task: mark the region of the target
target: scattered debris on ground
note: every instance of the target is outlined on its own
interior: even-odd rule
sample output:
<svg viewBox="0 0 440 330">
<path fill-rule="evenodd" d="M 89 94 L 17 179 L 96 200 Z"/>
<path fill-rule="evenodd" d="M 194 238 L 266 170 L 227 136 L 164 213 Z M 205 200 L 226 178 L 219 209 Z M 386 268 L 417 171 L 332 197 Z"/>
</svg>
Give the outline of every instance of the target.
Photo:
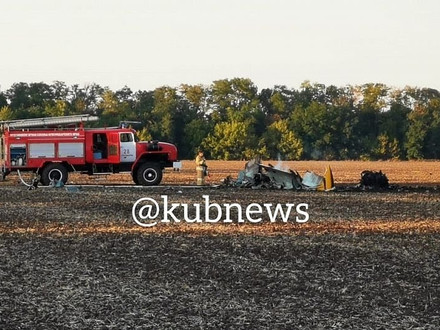
<svg viewBox="0 0 440 330">
<path fill-rule="evenodd" d="M 237 187 L 249 187 L 253 189 L 270 189 L 305 190 L 328 191 L 335 189 L 334 177 L 330 166 L 327 167 L 323 176 L 319 175 L 312 171 L 306 171 L 302 177 L 297 171 L 285 168 L 279 163 L 275 166 L 270 164 L 266 165 L 262 164 L 259 156 L 246 163 L 244 170 L 240 171 L 236 180 L 230 175 L 222 180 L 222 186 Z M 360 189 L 386 189 L 390 188 L 388 179 L 385 173 L 378 171 L 365 170 L 361 172 L 360 184 L 353 188 Z"/>
<path fill-rule="evenodd" d="M 260 157 L 256 157 L 245 164 L 245 169 L 239 172 L 237 180 L 234 180 L 230 175 L 221 181 L 224 186 L 245 187 L 250 187 L 253 189 L 271 188 L 275 189 L 298 190 L 302 189 L 309 190 L 327 191 L 335 189 L 334 180 L 330 166 L 327 166 L 324 176 L 317 175 L 316 173 L 309 171 L 306 172 L 303 177 L 296 171 L 289 169 L 285 169 L 279 164 L 276 166 L 270 165 L 262 165 Z"/>
<path fill-rule="evenodd" d="M 386 175 L 381 171 L 377 172 L 377 171 L 366 170 L 361 173 L 360 186 L 363 187 L 373 189 L 385 189 L 389 187 L 389 181 Z"/>
</svg>

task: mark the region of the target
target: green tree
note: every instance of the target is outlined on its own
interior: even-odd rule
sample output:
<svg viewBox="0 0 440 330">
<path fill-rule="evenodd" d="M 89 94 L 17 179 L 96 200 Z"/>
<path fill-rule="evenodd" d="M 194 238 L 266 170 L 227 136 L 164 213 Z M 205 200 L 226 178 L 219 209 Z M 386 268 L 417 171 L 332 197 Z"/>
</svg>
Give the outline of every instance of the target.
<svg viewBox="0 0 440 330">
<path fill-rule="evenodd" d="M 356 149 L 354 138 L 354 127 L 357 123 L 356 114 L 353 110 L 353 100 L 351 89 L 347 88 L 343 88 L 339 89 L 334 86 L 330 86 L 327 90 L 324 85 L 313 85 L 303 84 L 303 90 L 302 101 L 298 102 L 291 114 L 289 125 L 291 129 L 302 142 L 304 153 L 303 158 L 308 159 L 346 159 L 355 157 L 354 153 Z"/>
<path fill-rule="evenodd" d="M 425 139 L 427 135 L 428 131 L 428 126 L 426 113 L 426 109 L 422 107 L 414 110 L 408 115 L 409 122 L 409 126 L 407 134 L 407 140 L 405 145 L 408 159 L 424 159 L 424 151 L 423 153 Z"/>
<path fill-rule="evenodd" d="M 176 138 L 176 127 L 178 123 L 175 120 L 177 112 L 178 100 L 177 92 L 175 88 L 165 86 L 155 89 L 154 94 L 154 107 L 151 113 L 153 121 L 150 130 L 154 138 L 161 139 L 175 143 L 179 142 Z"/>
<path fill-rule="evenodd" d="M 0 108 L 0 121 L 6 121 L 15 119 L 12 111 L 9 106 L 4 106 Z"/>
<path fill-rule="evenodd" d="M 197 151 L 201 146 L 203 141 L 208 135 L 210 131 L 210 125 L 203 119 L 195 119 L 185 125 L 184 130 L 184 136 L 183 141 L 185 142 L 183 146 L 179 150 L 179 156 L 186 158 L 192 158 Z"/>
<path fill-rule="evenodd" d="M 153 126 L 153 119 L 152 113 L 154 106 L 154 91 L 139 91 L 134 94 L 134 98 L 133 113 L 136 119 L 140 121 L 145 128 Z"/>
<path fill-rule="evenodd" d="M 329 145 L 331 137 L 331 132 L 328 131 L 327 112 L 326 105 L 312 100 L 312 103 L 307 107 L 297 106 L 294 110 L 291 117 L 291 130 L 301 138 L 306 158 L 321 159 L 325 157 L 325 148 Z"/>
<path fill-rule="evenodd" d="M 101 95 L 109 88 L 103 88 L 97 84 L 91 84 L 80 87 L 76 84 L 71 86 L 70 93 L 69 92 L 70 103 L 69 101 L 70 107 L 68 113 L 73 114 L 88 114 L 99 115 L 99 108 L 101 104 L 102 100 Z"/>
<path fill-rule="evenodd" d="M 145 127 L 138 131 L 137 132 L 137 137 L 138 137 L 140 141 L 151 141 L 153 139 L 151 135 Z"/>
<path fill-rule="evenodd" d="M 124 87 L 123 89 L 118 91 L 114 92 L 109 89 L 104 89 L 103 93 L 100 95 L 101 100 L 98 105 L 98 109 L 95 111 L 101 118 L 99 125 L 116 126 L 123 121 L 133 120 L 137 120 L 136 114 L 133 108 L 135 103 L 132 97 L 132 93 L 130 89 Z"/>
<path fill-rule="evenodd" d="M 391 140 L 388 135 L 384 134 L 380 134 L 378 137 L 377 146 L 371 154 L 375 157 L 374 158 L 383 160 L 392 159 L 396 160 L 400 158 L 400 150 L 398 141 L 395 139 Z"/>
<path fill-rule="evenodd" d="M 251 125 L 247 122 L 231 121 L 233 122 L 222 122 L 215 125 L 214 131 L 205 138 L 202 143 L 202 147 L 215 159 L 233 160 L 238 160 L 247 158 L 252 150 L 256 148 L 255 137 L 253 134 Z"/>
<path fill-rule="evenodd" d="M 50 86 L 44 83 L 33 83 L 29 84 L 21 82 L 12 85 L 11 88 L 6 91 L 5 94 L 9 101 L 10 108 L 14 113 L 14 117 L 23 119 L 43 116 L 45 107 L 48 103 L 53 102 L 53 96 L 51 92 Z"/>
<path fill-rule="evenodd" d="M 390 157 L 394 159 L 402 158 L 404 154 L 404 145 L 408 128 L 408 115 L 411 111 L 408 98 L 406 94 L 405 90 L 394 90 L 389 94 L 390 101 L 389 110 L 380 112 L 379 117 L 379 135 L 385 135 L 393 145 L 394 150 L 391 154 Z"/>
<path fill-rule="evenodd" d="M 0 92 L 0 108 L 4 108 L 3 107 L 8 105 L 7 99 L 6 95 L 2 92 Z"/>
<path fill-rule="evenodd" d="M 269 126 L 266 132 L 263 136 L 263 144 L 265 148 L 260 153 L 266 153 L 272 159 L 276 159 L 281 155 L 283 159 L 294 160 L 299 160 L 303 153 L 303 147 L 301 142 L 289 128 L 287 120 L 278 120 Z"/>
<path fill-rule="evenodd" d="M 180 86 L 180 92 L 175 120 L 179 123 L 176 128 L 176 135 L 179 142 L 179 156 L 185 158 L 193 158 L 202 141 L 213 128 L 213 123 L 209 119 L 208 100 L 208 92 L 207 88 L 201 85 L 188 85 L 184 84 Z"/>
<path fill-rule="evenodd" d="M 415 105 L 413 110 L 408 115 L 409 127 L 408 127 L 406 144 L 405 145 L 408 159 L 418 159 L 427 158 L 434 159 L 440 157 L 440 145 L 439 141 L 440 137 L 440 94 L 438 91 L 430 89 L 412 89 L 407 92 L 414 98 Z"/>
<path fill-rule="evenodd" d="M 49 86 L 54 99 L 57 100 L 62 100 L 66 102 L 67 103 L 68 102 L 70 97 L 71 97 L 71 91 L 70 89 L 64 82 L 60 81 L 55 81 Z"/>
<path fill-rule="evenodd" d="M 212 85 L 209 92 L 209 103 L 212 110 L 211 116 L 215 123 L 223 121 L 234 121 L 238 120 L 240 121 L 249 120 L 259 109 L 258 89 L 257 88 L 250 79 L 239 78 L 235 78 L 230 80 L 227 79 L 215 81 Z"/>
<path fill-rule="evenodd" d="M 429 128 L 425 143 L 424 152 L 426 158 L 431 159 L 436 159 L 440 158 L 440 97 L 435 97 L 428 102 L 429 124 Z"/>
<path fill-rule="evenodd" d="M 118 125 L 119 121 L 124 117 L 124 111 L 116 95 L 113 91 L 109 90 L 105 90 L 101 96 L 101 100 L 98 106 L 98 113 L 101 117 L 101 121 L 100 125 L 107 124 L 105 125 L 113 126 Z"/>
<path fill-rule="evenodd" d="M 44 111 L 44 115 L 47 116 L 51 117 L 56 116 L 62 116 L 67 115 L 67 112 L 68 106 L 65 100 L 56 100 L 53 102 L 51 102 L 46 105 Z"/>
<path fill-rule="evenodd" d="M 293 90 L 287 89 L 286 86 L 276 86 L 272 89 L 263 89 L 259 95 L 259 100 L 262 111 L 266 117 L 266 125 L 269 126 L 274 122 L 281 119 L 287 119 L 291 114 L 297 102 L 297 97 L 298 93 Z"/>
<path fill-rule="evenodd" d="M 196 113 L 205 113 L 206 104 L 207 100 L 207 92 L 205 88 L 201 85 L 194 85 L 182 84 L 180 87 L 182 94 L 189 104 L 190 110 Z"/>
<path fill-rule="evenodd" d="M 356 144 L 355 148 L 357 149 L 362 158 L 374 158 L 374 151 L 377 146 L 377 139 L 380 134 L 380 116 L 382 111 L 386 111 L 388 106 L 387 101 L 388 89 L 389 88 L 382 84 L 364 84 L 364 85 L 354 87 L 355 104 L 355 109 L 358 120 L 354 128 Z"/>
</svg>

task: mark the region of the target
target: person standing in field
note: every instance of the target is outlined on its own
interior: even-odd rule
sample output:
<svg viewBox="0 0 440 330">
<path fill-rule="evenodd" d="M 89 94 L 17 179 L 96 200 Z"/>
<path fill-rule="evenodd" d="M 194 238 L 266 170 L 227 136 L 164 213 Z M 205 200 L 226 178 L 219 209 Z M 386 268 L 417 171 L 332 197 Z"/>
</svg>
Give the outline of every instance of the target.
<svg viewBox="0 0 440 330">
<path fill-rule="evenodd" d="M 208 175 L 207 167 L 206 163 L 206 159 L 205 159 L 203 150 L 199 150 L 195 160 L 196 164 L 197 178 L 197 185 L 204 185 L 205 183 L 205 176 Z"/>
</svg>

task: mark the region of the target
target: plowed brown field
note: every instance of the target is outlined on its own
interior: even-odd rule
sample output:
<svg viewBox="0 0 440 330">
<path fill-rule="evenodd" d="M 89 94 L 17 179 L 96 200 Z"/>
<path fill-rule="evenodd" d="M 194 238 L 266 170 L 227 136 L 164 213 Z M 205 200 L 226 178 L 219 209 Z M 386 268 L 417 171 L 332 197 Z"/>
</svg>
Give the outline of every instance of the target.
<svg viewBox="0 0 440 330">
<path fill-rule="evenodd" d="M 412 185 L 440 185 L 440 161 L 381 161 L 377 162 L 371 161 L 286 161 L 279 164 L 283 168 L 289 168 L 297 171 L 302 175 L 307 171 L 313 171 L 318 174 L 323 174 L 327 166 L 330 166 L 334 175 L 336 184 L 358 184 L 360 177 L 360 173 L 365 170 L 383 171 L 389 179 L 391 184 Z M 206 179 L 208 184 L 217 184 L 230 174 L 233 178 L 237 178 L 238 172 L 243 169 L 246 163 L 245 161 L 208 161 L 209 168 L 211 177 Z M 179 172 L 174 172 L 167 168 L 163 178 L 162 185 L 175 184 L 181 185 L 196 184 L 196 178 L 195 167 L 193 161 L 183 161 L 183 169 Z M 112 183 L 129 184 L 133 184 L 130 174 L 123 174 L 104 176 L 93 176 L 70 174 L 70 182 L 77 184 L 107 184 Z M 15 176 L 11 174 L 9 181 L 4 183 L 0 182 L 0 186 L 18 183 L 19 179 Z M 278 161 L 267 161 L 263 164 L 268 164 L 277 165 Z"/>
<path fill-rule="evenodd" d="M 440 329 L 440 162 L 286 162 L 281 165 L 302 173 L 309 169 L 321 175 L 327 165 L 331 165 L 338 190 L 330 192 L 293 191 L 214 187 L 194 188 L 195 170 L 192 162 L 186 161 L 181 172 L 166 171 L 162 186 L 147 188 L 134 187 L 128 174 L 105 177 L 70 176 L 69 182 L 85 185 L 76 190 L 61 188 L 40 188 L 29 191 L 13 175 L 0 184 L 0 329 L 185 329 L 189 328 L 210 329 L 342 329 Z M 265 214 L 259 223 L 239 222 L 235 213 L 233 223 L 162 223 L 150 228 L 139 227 L 132 219 L 133 204 L 140 198 L 153 198 L 163 207 L 163 196 L 167 196 L 169 203 L 203 203 L 205 195 L 215 204 L 237 203 L 245 209 L 249 204 L 307 203 L 310 219 L 305 224 L 293 221 L 271 223 Z M 380 191 L 350 189 L 358 183 L 362 170 L 382 170 L 389 178 L 392 189 Z M 207 182 L 215 184 L 230 174 L 235 178 L 246 162 L 209 161 L 211 176 Z M 181 221 L 185 216 L 179 208 L 175 213 Z M 85 184 L 113 184 L 119 185 L 98 187 Z M 190 215 L 194 216 L 195 208 L 190 208 Z"/>
</svg>

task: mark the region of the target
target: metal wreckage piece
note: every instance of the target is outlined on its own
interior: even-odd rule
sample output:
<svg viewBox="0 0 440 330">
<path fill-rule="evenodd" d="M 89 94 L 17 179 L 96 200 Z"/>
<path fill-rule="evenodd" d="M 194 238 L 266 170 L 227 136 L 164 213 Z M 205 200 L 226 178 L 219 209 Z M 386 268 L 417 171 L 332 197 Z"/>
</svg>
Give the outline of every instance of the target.
<svg viewBox="0 0 440 330">
<path fill-rule="evenodd" d="M 386 175 L 386 174 L 381 171 L 377 172 L 377 171 L 366 170 L 361 173 L 361 177 L 359 185 L 359 187 L 363 188 L 374 189 L 384 189 L 389 188 L 389 181 Z"/>
<path fill-rule="evenodd" d="M 334 180 L 330 166 L 327 166 L 324 176 L 318 175 L 308 170 L 303 177 L 296 171 L 280 169 L 270 164 L 266 165 L 261 164 L 261 159 L 257 157 L 246 163 L 244 170 L 239 172 L 237 180 L 233 180 L 231 176 L 229 176 L 223 180 L 223 185 L 239 187 L 250 187 L 253 189 L 275 189 L 298 190 L 303 189 L 308 190 L 327 191 L 335 189 Z"/>
</svg>

